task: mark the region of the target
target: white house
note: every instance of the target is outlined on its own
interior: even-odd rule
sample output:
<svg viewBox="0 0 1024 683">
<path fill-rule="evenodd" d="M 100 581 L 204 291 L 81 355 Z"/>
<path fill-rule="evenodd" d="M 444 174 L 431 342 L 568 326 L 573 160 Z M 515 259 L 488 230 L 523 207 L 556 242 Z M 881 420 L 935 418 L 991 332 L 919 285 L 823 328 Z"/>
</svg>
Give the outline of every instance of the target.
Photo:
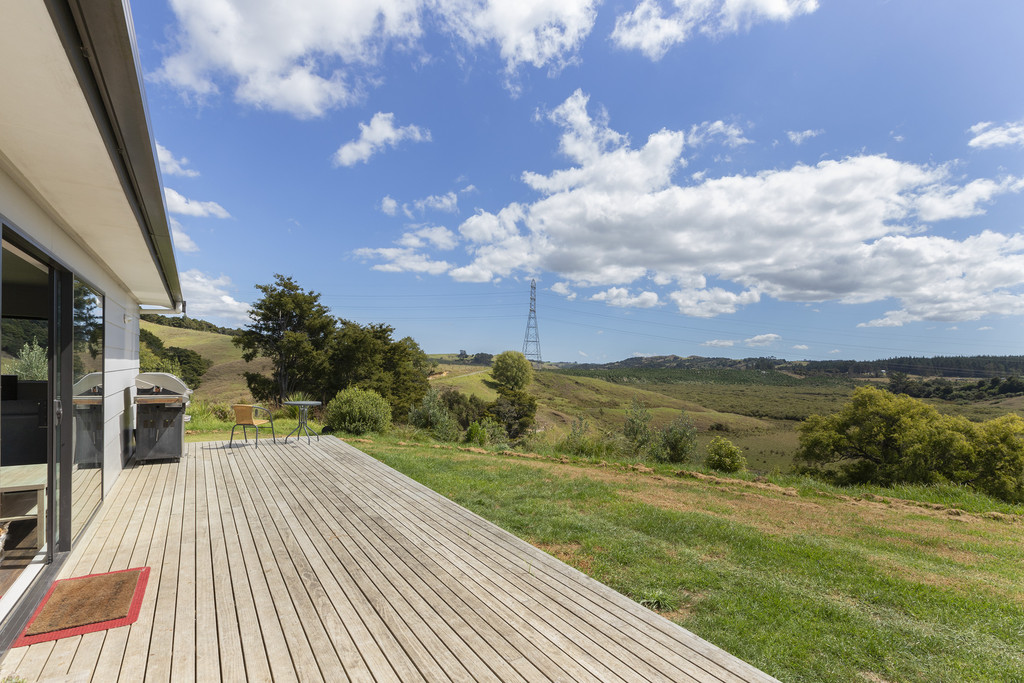
<svg viewBox="0 0 1024 683">
<path fill-rule="evenodd" d="M 45 525 L 38 539 L 41 543 L 36 570 L 22 573 L 13 588 L 4 586 L 5 572 L 0 566 L 1 631 L 15 621 L 69 550 L 130 456 L 134 382 L 139 366 L 139 305 L 182 311 L 183 303 L 127 0 L 0 0 L 0 222 L 2 226 L 0 340 L 4 361 L 0 427 L 0 518 L 35 523 L 39 486 L 43 487 Z"/>
</svg>

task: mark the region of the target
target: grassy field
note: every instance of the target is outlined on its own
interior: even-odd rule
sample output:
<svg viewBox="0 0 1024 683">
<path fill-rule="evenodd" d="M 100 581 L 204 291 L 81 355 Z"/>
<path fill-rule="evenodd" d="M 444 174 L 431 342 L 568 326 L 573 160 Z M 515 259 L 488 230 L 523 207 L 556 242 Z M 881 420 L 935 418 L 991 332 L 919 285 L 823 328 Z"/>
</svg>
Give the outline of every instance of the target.
<svg viewBox="0 0 1024 683">
<path fill-rule="evenodd" d="M 357 442 L 359 448 L 784 681 L 1020 681 L 1024 673 L 1024 510 L 956 490 L 904 489 L 907 498 L 897 498 L 889 491 L 842 492 L 807 481 L 728 479 L 692 472 L 683 476 L 577 464 L 526 455 L 520 457 L 410 444 L 396 437 Z"/>
</svg>

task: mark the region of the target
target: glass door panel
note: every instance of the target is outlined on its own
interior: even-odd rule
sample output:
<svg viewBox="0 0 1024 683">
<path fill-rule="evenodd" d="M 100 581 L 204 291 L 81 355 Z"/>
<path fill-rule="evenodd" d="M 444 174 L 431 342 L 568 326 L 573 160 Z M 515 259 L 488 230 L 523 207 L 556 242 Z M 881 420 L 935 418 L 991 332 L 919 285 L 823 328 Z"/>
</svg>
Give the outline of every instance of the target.
<svg viewBox="0 0 1024 683">
<path fill-rule="evenodd" d="M 102 472 L 104 445 L 104 324 L 102 295 L 76 278 L 74 285 L 72 388 L 71 399 L 72 408 L 73 458 L 71 473 L 71 538 L 76 537 L 102 500 Z"/>
</svg>

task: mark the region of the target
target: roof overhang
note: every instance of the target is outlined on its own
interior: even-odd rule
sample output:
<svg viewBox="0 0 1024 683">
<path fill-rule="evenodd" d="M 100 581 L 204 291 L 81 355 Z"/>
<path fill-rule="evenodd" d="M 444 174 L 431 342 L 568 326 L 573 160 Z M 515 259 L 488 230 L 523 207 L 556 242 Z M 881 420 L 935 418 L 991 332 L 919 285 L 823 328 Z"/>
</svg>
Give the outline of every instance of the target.
<svg viewBox="0 0 1024 683">
<path fill-rule="evenodd" d="M 0 92 L 4 96 L 0 117 L 0 166 L 48 213 L 61 228 L 142 304 L 180 309 L 182 296 L 149 120 L 128 0 L 0 0 Z"/>
</svg>

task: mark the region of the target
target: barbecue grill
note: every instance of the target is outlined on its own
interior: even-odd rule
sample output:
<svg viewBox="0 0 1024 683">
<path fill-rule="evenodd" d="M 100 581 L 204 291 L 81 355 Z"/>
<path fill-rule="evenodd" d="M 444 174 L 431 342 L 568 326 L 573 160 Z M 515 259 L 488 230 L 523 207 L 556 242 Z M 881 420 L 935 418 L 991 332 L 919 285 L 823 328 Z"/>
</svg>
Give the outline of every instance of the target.
<svg viewBox="0 0 1024 683">
<path fill-rule="evenodd" d="M 138 460 L 180 458 L 184 451 L 184 436 L 185 412 L 192 392 L 181 379 L 171 374 L 154 372 L 137 374 L 135 403 L 137 407 L 136 452 L 134 457 Z"/>
</svg>

